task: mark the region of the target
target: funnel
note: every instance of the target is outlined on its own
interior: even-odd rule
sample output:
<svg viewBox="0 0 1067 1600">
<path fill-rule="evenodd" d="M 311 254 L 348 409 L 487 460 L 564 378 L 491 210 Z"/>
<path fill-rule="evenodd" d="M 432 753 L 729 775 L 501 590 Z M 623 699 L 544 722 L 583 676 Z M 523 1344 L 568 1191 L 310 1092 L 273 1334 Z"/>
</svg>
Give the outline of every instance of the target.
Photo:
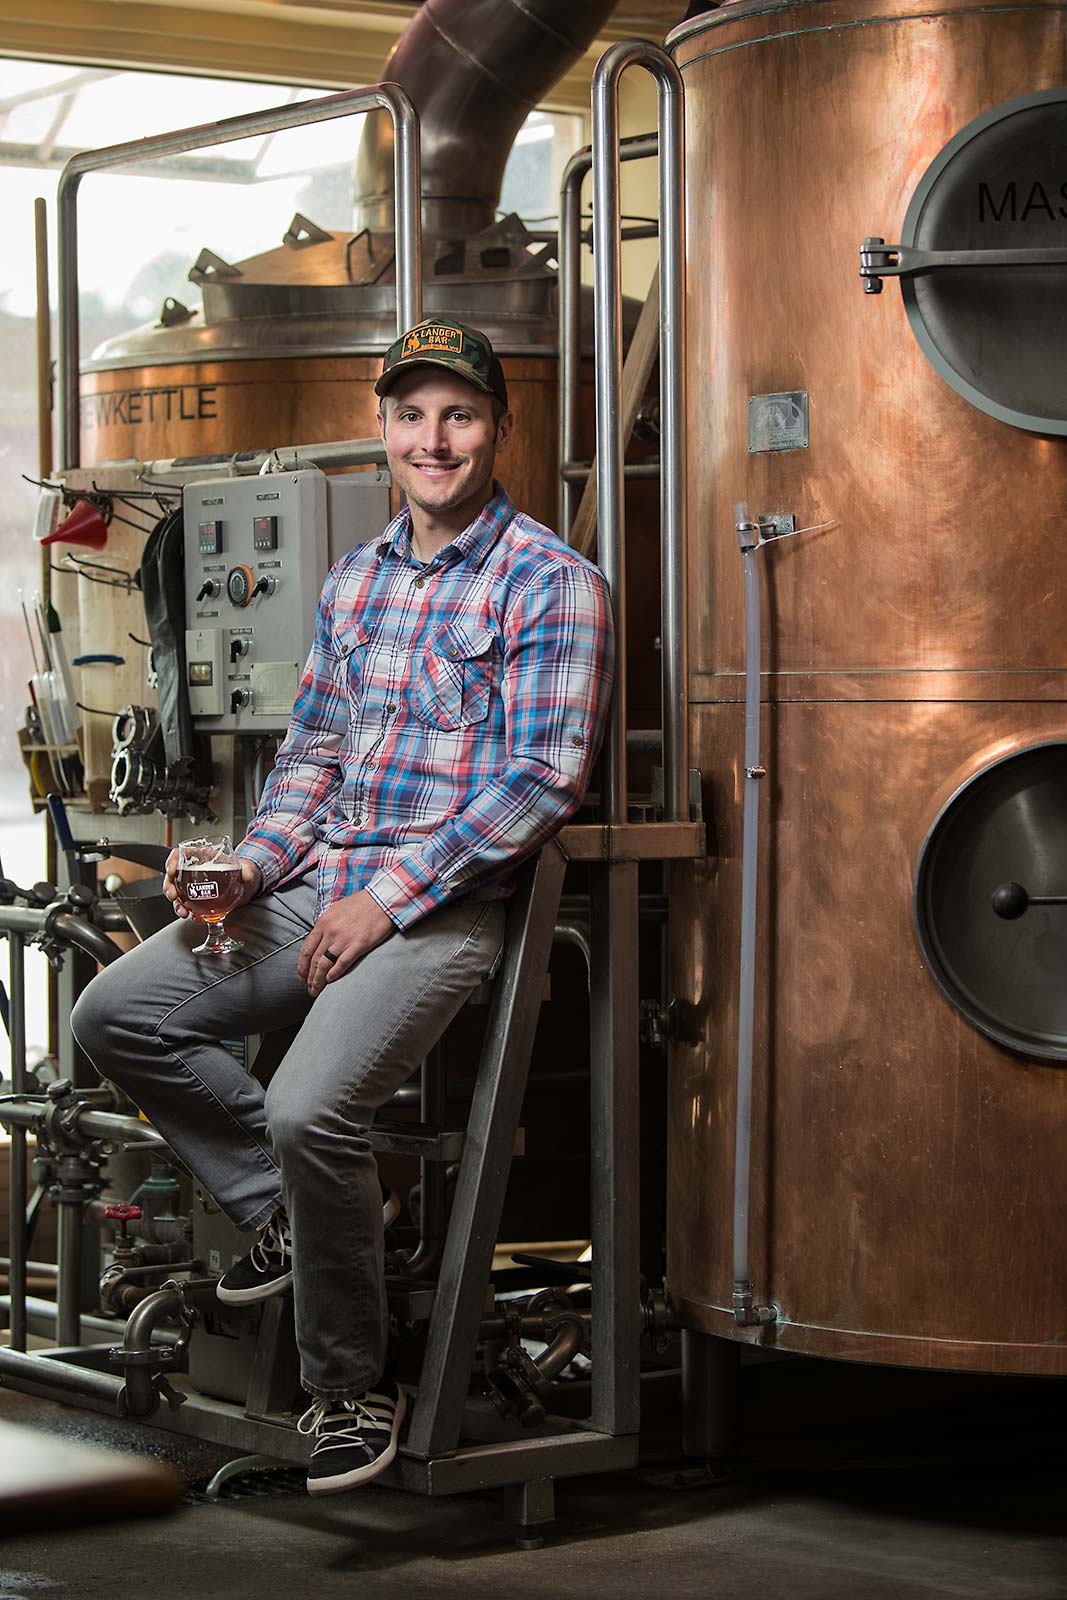
<svg viewBox="0 0 1067 1600">
<path fill-rule="evenodd" d="M 99 550 L 105 546 L 108 536 L 107 523 L 103 514 L 97 506 L 87 499 L 79 499 L 67 516 L 52 533 L 45 536 L 40 542 L 45 546 L 58 542 L 66 542 Z"/>
</svg>

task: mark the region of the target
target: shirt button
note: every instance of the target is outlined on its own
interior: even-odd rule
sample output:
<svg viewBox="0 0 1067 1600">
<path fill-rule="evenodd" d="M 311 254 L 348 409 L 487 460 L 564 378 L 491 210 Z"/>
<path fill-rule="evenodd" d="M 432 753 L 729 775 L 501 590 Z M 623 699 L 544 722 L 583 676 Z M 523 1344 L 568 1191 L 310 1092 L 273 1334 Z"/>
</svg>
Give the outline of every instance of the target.
<svg viewBox="0 0 1067 1600">
<path fill-rule="evenodd" d="M 458 654 L 458 650 L 456 646 L 451 646 L 448 651 L 449 658 L 455 658 Z"/>
<path fill-rule="evenodd" d="M 424 584 L 424 579 L 421 577 L 419 577 L 414 580 L 414 587 L 418 589 L 422 588 Z"/>
<path fill-rule="evenodd" d="M 577 734 L 572 737 L 571 741 L 572 745 L 578 748 L 582 748 L 584 745 L 584 740 L 582 736 Z"/>
<path fill-rule="evenodd" d="M 396 713 L 397 709 L 397 705 L 394 703 L 388 703 L 385 708 L 387 713 L 391 715 Z"/>
</svg>

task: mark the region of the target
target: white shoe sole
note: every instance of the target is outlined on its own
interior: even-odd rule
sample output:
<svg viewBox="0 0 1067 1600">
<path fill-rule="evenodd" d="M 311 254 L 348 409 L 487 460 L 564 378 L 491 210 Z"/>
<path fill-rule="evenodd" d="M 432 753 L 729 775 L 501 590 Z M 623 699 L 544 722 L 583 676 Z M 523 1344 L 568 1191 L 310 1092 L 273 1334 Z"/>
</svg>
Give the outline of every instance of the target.
<svg viewBox="0 0 1067 1600">
<path fill-rule="evenodd" d="M 380 1475 L 393 1461 L 397 1453 L 398 1433 L 407 1409 L 406 1394 L 401 1390 L 392 1425 L 390 1443 L 378 1458 L 364 1467 L 328 1478 L 308 1479 L 307 1488 L 310 1495 L 337 1493 L 356 1488 Z"/>
<path fill-rule="evenodd" d="M 245 1305 L 260 1302 L 287 1292 L 292 1286 L 293 1276 L 291 1271 L 263 1284 L 244 1289 L 226 1289 L 220 1279 L 216 1287 L 216 1296 L 219 1301 L 233 1305 Z"/>
</svg>

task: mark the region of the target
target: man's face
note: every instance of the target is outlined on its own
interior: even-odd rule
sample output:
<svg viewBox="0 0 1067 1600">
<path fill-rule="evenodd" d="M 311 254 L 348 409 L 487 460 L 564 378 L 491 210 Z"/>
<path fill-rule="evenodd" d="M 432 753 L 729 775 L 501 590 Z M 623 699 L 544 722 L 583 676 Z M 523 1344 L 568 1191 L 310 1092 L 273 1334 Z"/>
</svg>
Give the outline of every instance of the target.
<svg viewBox="0 0 1067 1600">
<path fill-rule="evenodd" d="M 389 468 L 395 482 L 413 505 L 434 516 L 459 511 L 472 504 L 478 511 L 488 497 L 496 452 L 505 445 L 511 430 L 511 413 L 506 414 L 494 425 L 491 398 L 452 372 L 423 365 L 398 378 L 383 400 L 379 425 L 386 447 Z"/>
</svg>

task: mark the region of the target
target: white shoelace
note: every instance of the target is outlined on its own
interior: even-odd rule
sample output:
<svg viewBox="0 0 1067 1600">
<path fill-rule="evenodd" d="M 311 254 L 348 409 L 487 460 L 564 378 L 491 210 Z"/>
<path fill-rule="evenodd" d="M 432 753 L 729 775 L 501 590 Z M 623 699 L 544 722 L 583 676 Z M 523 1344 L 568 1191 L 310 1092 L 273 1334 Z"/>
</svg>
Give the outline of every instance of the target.
<svg viewBox="0 0 1067 1600">
<path fill-rule="evenodd" d="M 330 1448 L 344 1448 L 368 1443 L 360 1429 L 366 1428 L 373 1433 L 391 1433 L 395 1405 L 387 1397 L 371 1393 L 360 1399 L 348 1401 L 334 1401 L 318 1398 L 297 1422 L 297 1431 L 304 1435 L 321 1434 L 315 1445 L 316 1453 Z"/>
<path fill-rule="evenodd" d="M 253 1266 L 258 1272 L 267 1273 L 272 1265 L 268 1258 L 270 1254 L 279 1255 L 284 1259 L 291 1256 L 291 1237 L 288 1222 L 283 1213 L 276 1211 L 263 1227 L 258 1238 L 251 1248 L 250 1259 Z"/>
</svg>

